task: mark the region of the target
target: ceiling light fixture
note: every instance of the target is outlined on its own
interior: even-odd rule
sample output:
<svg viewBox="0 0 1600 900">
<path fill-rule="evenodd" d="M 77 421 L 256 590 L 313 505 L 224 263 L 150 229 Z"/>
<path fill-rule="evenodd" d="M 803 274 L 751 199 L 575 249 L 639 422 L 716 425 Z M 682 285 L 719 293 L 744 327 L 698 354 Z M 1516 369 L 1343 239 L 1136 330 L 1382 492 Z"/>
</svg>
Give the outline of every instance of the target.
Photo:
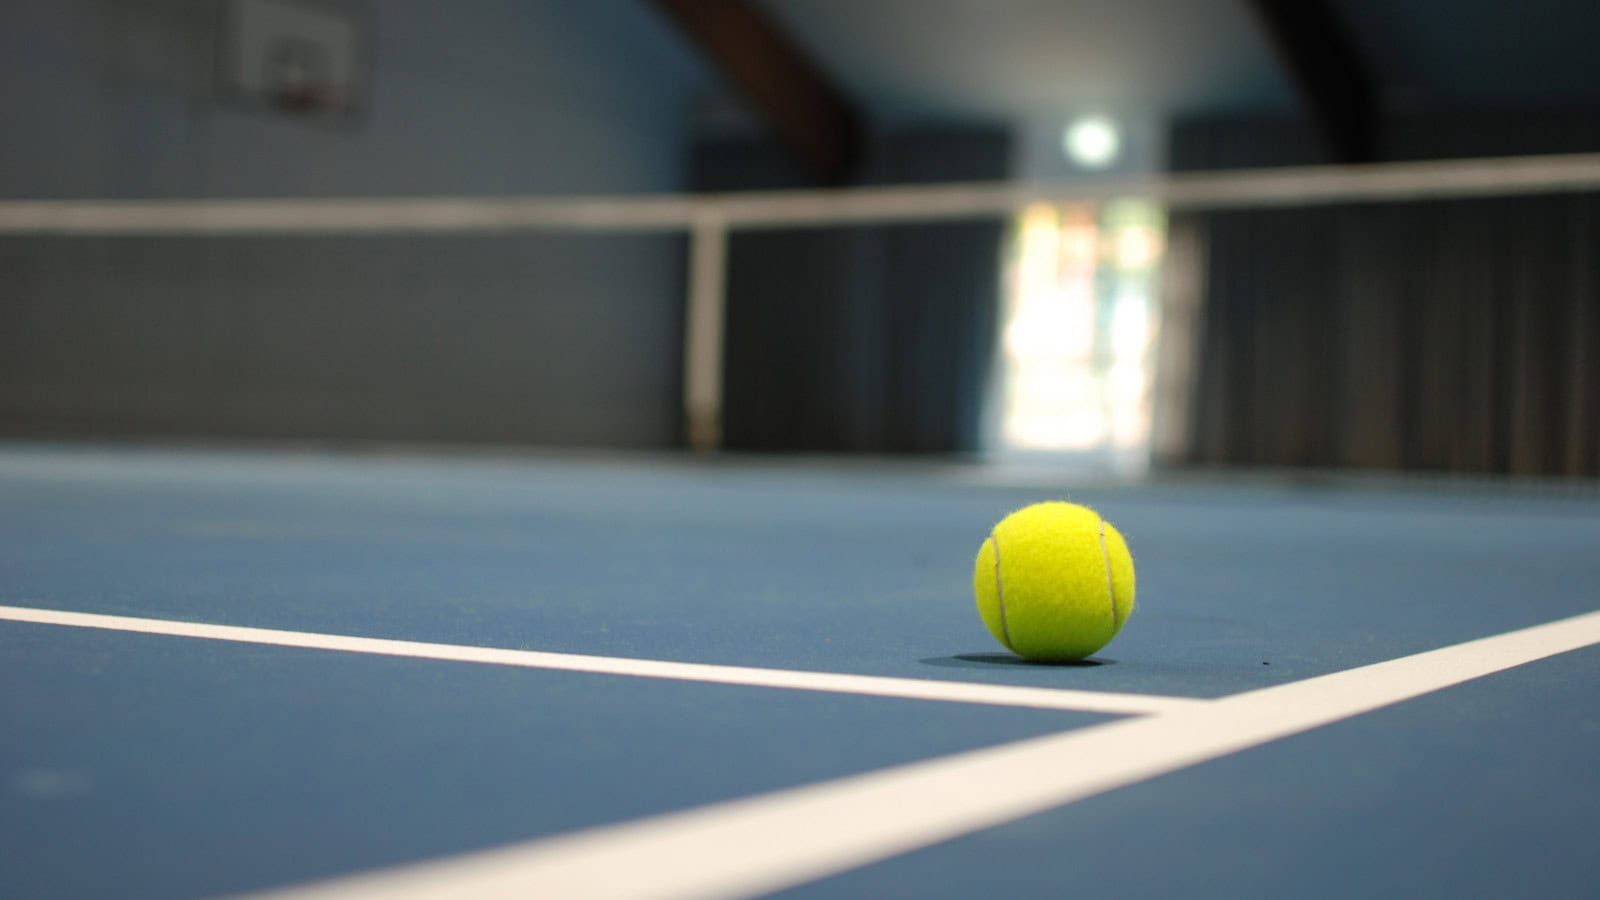
<svg viewBox="0 0 1600 900">
<path fill-rule="evenodd" d="M 1068 158 L 1078 166 L 1089 169 L 1102 169 L 1112 164 L 1117 158 L 1121 149 L 1121 135 L 1116 123 L 1108 117 L 1097 115 L 1088 115 L 1075 118 L 1063 132 L 1063 148 Z"/>
</svg>

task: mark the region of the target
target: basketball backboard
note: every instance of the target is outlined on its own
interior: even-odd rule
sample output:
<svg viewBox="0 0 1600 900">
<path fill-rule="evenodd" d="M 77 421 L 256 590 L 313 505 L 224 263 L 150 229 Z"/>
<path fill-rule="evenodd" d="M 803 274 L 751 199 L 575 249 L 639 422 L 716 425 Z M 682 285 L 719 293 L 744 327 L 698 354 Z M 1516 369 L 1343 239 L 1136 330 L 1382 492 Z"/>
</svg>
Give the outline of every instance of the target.
<svg viewBox="0 0 1600 900">
<path fill-rule="evenodd" d="M 340 7 L 303 0 L 228 0 L 223 13 L 220 83 L 226 97 L 299 117 L 330 120 L 345 119 L 359 108 L 362 41 L 356 17 Z"/>
</svg>

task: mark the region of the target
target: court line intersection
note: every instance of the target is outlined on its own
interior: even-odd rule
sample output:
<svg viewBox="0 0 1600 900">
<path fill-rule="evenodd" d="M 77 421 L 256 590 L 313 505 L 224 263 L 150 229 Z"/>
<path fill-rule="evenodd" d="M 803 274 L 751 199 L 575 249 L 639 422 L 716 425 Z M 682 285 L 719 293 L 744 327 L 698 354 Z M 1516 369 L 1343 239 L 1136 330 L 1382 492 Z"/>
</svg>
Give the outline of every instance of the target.
<svg viewBox="0 0 1600 900">
<path fill-rule="evenodd" d="M 1100 704 L 1043 707 L 1129 713 L 1131 718 L 794 788 L 467 854 L 299 886 L 262 896 L 316 900 L 320 898 L 414 898 L 540 896 L 658 900 L 743 897 L 801 884 L 1218 758 L 1551 656 L 1600 644 L 1599 611 L 1391 660 L 1213 700 L 1159 697 L 1142 709 L 1129 709 L 1128 696 L 1029 688 L 1003 689 L 1061 695 L 1062 704 L 1111 697 Z M 468 662 L 961 702 L 957 695 L 932 689 L 960 684 L 475 648 L 0 606 L 0 620 Z M 986 689 L 967 702 L 996 703 L 994 686 L 966 685 Z M 1040 707 L 1044 699 L 1029 692 L 1032 702 L 1004 704 Z"/>
</svg>

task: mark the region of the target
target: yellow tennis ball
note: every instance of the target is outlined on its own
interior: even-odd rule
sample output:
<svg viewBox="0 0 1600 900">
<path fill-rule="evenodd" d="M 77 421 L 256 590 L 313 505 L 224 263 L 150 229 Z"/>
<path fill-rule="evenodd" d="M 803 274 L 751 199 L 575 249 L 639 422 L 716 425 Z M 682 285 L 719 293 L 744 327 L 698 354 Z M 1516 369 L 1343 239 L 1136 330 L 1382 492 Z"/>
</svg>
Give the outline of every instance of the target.
<svg viewBox="0 0 1600 900">
<path fill-rule="evenodd" d="M 974 583 L 977 606 L 984 623 L 999 642 L 1022 657 L 1044 661 L 1082 660 L 1102 648 L 1118 633 L 1134 609 L 1136 571 L 1122 534 L 1091 509 L 1066 502 L 1045 502 L 1026 507 L 1000 520 L 982 546 L 975 562 Z"/>
</svg>

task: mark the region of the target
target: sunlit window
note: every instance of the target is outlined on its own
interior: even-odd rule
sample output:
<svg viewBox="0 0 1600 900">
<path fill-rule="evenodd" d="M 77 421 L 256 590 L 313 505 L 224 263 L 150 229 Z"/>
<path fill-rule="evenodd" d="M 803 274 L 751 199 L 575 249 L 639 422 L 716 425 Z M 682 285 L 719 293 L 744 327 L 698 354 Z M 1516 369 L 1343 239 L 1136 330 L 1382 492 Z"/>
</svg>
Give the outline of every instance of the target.
<svg viewBox="0 0 1600 900">
<path fill-rule="evenodd" d="M 1154 338 L 1158 324 L 1157 288 L 1165 234 L 1163 210 L 1147 201 L 1123 200 L 1102 204 L 1038 204 L 1025 210 L 1016 223 L 1007 274 L 1003 327 L 1000 442 L 1005 450 L 1098 452 L 1119 463 L 1138 465 L 1148 459 Z"/>
</svg>

